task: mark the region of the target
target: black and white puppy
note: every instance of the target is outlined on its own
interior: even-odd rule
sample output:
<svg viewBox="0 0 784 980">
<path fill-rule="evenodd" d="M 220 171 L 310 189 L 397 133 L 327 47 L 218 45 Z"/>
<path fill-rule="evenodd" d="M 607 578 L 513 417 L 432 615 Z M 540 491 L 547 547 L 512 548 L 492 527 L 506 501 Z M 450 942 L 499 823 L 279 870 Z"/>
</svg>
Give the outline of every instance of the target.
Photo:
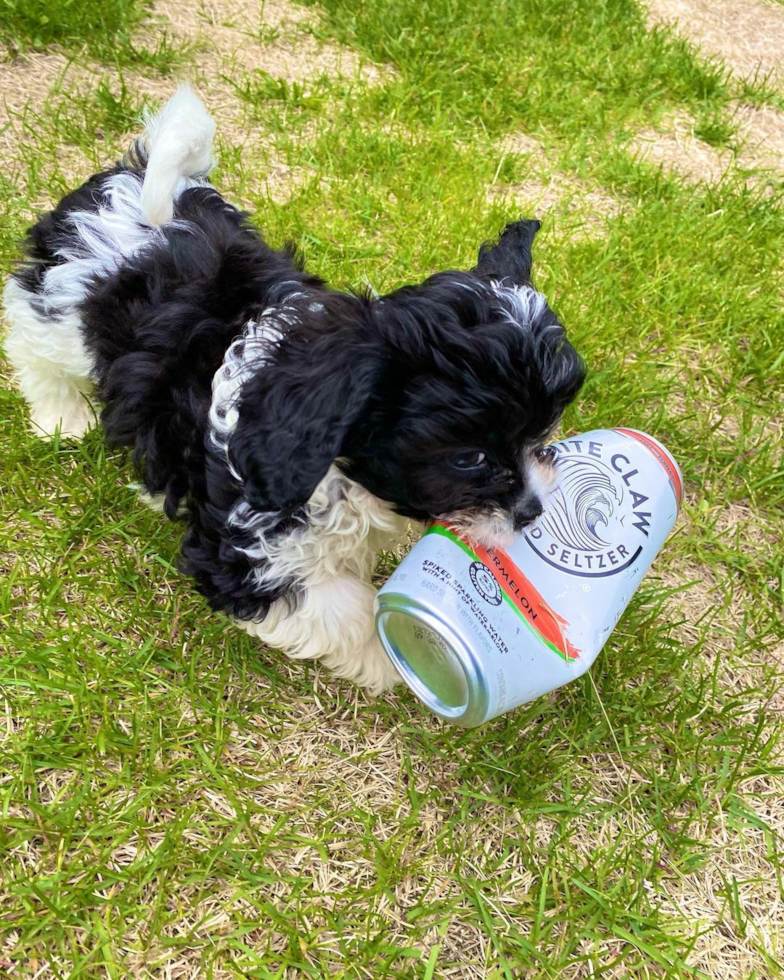
<svg viewBox="0 0 784 980">
<path fill-rule="evenodd" d="M 171 517 L 187 512 L 182 562 L 214 609 L 226 611 L 249 633 L 294 658 L 314 658 L 377 694 L 398 680 L 374 633 L 371 577 L 376 555 L 405 535 L 408 521 L 446 520 L 482 543 L 501 543 L 540 514 L 553 474 L 543 443 L 582 384 L 585 369 L 555 315 L 531 284 L 531 247 L 538 221 L 509 224 L 496 245 L 482 247 L 476 267 L 468 272 L 444 272 L 375 300 L 335 292 L 304 271 L 292 251 L 274 251 L 208 181 L 214 124 L 189 88 L 179 90 L 118 166 L 94 176 L 29 231 L 28 259 L 6 285 L 5 304 L 10 330 L 5 347 L 39 433 L 80 437 L 92 422 L 94 400 L 103 402 L 102 423 L 111 444 L 132 446 L 146 497 Z"/>
</svg>

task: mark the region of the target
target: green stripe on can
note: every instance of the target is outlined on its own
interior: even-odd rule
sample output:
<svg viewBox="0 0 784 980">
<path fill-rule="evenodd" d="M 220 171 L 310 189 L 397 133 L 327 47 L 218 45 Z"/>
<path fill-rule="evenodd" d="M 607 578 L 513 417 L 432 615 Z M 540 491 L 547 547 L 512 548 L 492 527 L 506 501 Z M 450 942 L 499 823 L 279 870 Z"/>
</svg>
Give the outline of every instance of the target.
<svg viewBox="0 0 784 980">
<path fill-rule="evenodd" d="M 560 650 L 555 644 L 545 638 L 525 616 L 504 589 L 503 585 L 499 582 L 501 597 L 539 641 L 568 664 L 573 662 L 564 651 Z M 446 538 L 456 545 L 474 561 L 480 562 L 492 575 L 492 571 L 470 547 L 464 540 L 444 526 L 439 524 L 432 524 L 425 533 L 425 535 L 436 534 Z"/>
</svg>

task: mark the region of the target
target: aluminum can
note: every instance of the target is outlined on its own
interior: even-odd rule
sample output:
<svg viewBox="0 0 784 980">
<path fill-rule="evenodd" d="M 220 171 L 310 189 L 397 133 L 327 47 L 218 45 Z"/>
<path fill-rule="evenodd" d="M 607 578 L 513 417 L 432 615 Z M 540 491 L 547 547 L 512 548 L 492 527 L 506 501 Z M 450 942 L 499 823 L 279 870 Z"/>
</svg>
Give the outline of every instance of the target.
<svg viewBox="0 0 784 980">
<path fill-rule="evenodd" d="M 581 676 L 592 665 L 675 523 L 683 495 L 682 475 L 672 455 L 653 437 L 627 427 L 592 431 L 555 443 L 557 480 L 545 504 L 545 512 L 506 548 L 484 547 L 460 537 L 444 523 L 432 524 L 376 596 L 376 625 L 382 644 L 404 681 L 431 710 L 450 722 L 467 727 L 476 726 Z"/>
</svg>

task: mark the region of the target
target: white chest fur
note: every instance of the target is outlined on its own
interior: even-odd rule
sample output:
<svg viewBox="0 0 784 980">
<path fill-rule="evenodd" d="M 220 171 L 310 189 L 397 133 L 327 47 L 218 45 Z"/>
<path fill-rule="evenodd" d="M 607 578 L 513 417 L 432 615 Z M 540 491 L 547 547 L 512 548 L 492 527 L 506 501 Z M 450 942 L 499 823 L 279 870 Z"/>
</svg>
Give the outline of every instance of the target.
<svg viewBox="0 0 784 980">
<path fill-rule="evenodd" d="M 306 521 L 284 534 L 269 534 L 280 515 L 254 511 L 244 499 L 236 505 L 228 519 L 229 526 L 254 534 L 255 543 L 242 551 L 252 560 L 260 563 L 253 574 L 260 589 L 268 588 L 280 580 L 295 579 L 308 586 L 339 576 L 348 575 L 365 580 L 369 579 L 378 550 L 404 538 L 408 522 L 394 513 L 391 507 L 348 478 L 334 464 L 317 487 L 305 508 Z"/>
</svg>

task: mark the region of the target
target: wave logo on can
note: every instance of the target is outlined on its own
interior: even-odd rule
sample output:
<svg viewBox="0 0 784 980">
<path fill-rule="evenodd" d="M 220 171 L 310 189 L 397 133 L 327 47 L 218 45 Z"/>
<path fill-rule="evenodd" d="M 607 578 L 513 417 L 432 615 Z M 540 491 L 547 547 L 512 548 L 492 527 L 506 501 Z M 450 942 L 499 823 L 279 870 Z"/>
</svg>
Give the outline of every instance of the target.
<svg viewBox="0 0 784 980">
<path fill-rule="evenodd" d="M 475 560 L 469 567 L 469 576 L 474 587 L 481 597 L 490 604 L 496 606 L 500 605 L 502 601 L 501 590 L 499 585 L 496 580 L 485 565 L 481 561 Z"/>
<path fill-rule="evenodd" d="M 641 474 L 625 453 L 615 450 L 605 453 L 605 447 L 598 441 L 571 438 L 553 446 L 557 453 L 558 483 L 549 500 L 544 515 L 525 535 L 528 544 L 545 562 L 569 574 L 584 577 L 604 577 L 617 574 L 632 565 L 641 554 L 652 518 L 649 497 L 644 493 Z M 668 474 L 678 504 L 682 490 L 677 473 L 668 465 Z M 655 445 L 634 430 L 618 430 L 654 451 Z"/>
</svg>

